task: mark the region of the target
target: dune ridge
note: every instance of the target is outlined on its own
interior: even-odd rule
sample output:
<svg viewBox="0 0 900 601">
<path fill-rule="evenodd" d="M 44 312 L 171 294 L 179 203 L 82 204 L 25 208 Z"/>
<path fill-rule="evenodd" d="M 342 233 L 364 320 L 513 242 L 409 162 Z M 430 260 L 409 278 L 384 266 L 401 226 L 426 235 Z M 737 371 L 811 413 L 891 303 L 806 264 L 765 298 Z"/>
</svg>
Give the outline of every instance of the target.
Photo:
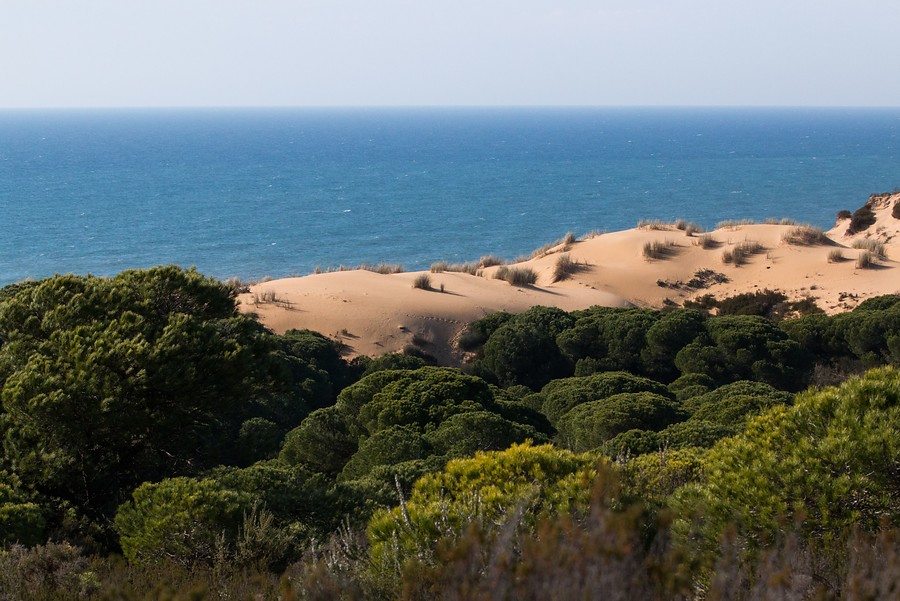
<svg viewBox="0 0 900 601">
<path fill-rule="evenodd" d="M 338 271 L 257 283 L 238 297 L 241 311 L 256 313 L 263 324 L 278 333 L 297 327 L 318 331 L 342 343 L 348 356 L 361 355 L 377 356 L 401 350 L 411 344 L 435 356 L 443 364 L 460 364 L 465 354 L 454 343 L 466 324 L 497 311 L 520 312 L 537 305 L 555 306 L 570 311 L 595 305 L 652 307 L 679 306 L 709 293 L 719 299 L 764 289 L 782 292 L 791 300 L 811 299 L 828 314 L 849 310 L 867 298 L 900 291 L 900 216 L 900 191 L 874 195 L 852 216 L 846 211 L 827 232 L 788 222 L 755 223 L 725 222 L 709 233 L 694 232 L 691 224 L 652 222 L 627 230 L 596 235 L 543 248 L 525 261 L 480 269 L 477 275 L 458 272 L 411 272 L 383 274 L 365 270 Z M 514 286 L 494 277 L 503 268 L 530 268 L 538 276 L 534 285 Z M 413 286 L 422 273 L 431 277 L 428 290 Z M 867 252 L 872 263 L 863 269 L 859 257 Z M 557 281 L 559 270 L 568 272 Z"/>
</svg>

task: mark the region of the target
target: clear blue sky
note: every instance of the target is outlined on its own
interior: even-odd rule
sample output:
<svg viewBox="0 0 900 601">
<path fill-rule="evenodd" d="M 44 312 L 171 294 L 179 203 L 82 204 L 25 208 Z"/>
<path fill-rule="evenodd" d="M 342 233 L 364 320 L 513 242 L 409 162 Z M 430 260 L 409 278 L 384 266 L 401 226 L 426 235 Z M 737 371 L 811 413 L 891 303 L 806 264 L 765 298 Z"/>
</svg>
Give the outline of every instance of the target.
<svg viewBox="0 0 900 601">
<path fill-rule="evenodd" d="M 3 0 L 0 10 L 0 107 L 180 106 L 455 105 L 900 105 L 900 42 L 900 1 L 884 0 L 379 0 Z"/>
</svg>

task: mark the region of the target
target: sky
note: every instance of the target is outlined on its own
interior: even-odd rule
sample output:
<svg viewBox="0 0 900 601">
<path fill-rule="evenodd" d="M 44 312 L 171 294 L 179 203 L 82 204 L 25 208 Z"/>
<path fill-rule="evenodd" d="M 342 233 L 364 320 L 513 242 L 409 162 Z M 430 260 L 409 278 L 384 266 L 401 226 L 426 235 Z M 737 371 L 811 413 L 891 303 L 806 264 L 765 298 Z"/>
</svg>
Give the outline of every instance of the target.
<svg viewBox="0 0 900 601">
<path fill-rule="evenodd" d="M 900 106 L 900 44 L 896 39 L 900 2 L 889 0 L 358 0 L 1 0 L 0 5 L 0 108 L 87 107 L 377 106 L 711 106 Z"/>
</svg>

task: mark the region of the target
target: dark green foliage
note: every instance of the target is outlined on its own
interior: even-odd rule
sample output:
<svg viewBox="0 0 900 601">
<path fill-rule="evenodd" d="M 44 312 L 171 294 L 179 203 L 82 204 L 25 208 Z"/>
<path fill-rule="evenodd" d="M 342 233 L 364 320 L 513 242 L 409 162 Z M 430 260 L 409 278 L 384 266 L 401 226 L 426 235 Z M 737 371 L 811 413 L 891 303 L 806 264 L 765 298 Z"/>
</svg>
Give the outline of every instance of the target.
<svg viewBox="0 0 900 601">
<path fill-rule="evenodd" d="M 886 364 L 900 364 L 900 303 L 891 303 L 891 297 L 885 299 L 872 299 L 872 303 L 862 310 L 839 315 L 832 318 L 834 327 L 840 334 L 848 352 L 869 367 Z M 880 305 L 887 308 L 879 309 Z"/>
<path fill-rule="evenodd" d="M 879 311 L 889 309 L 900 303 L 900 294 L 889 294 L 867 299 L 862 302 L 853 309 L 853 312 L 874 311 Z"/>
<path fill-rule="evenodd" d="M 335 406 L 314 412 L 297 428 L 288 434 L 280 457 L 283 462 L 293 465 L 303 465 L 314 471 L 335 475 L 340 473 L 343 481 L 360 481 L 359 486 L 374 486 L 376 491 L 382 490 L 383 482 L 365 484 L 377 468 L 440 455 L 471 454 L 478 450 L 499 449 L 527 439 L 546 441 L 553 429 L 541 413 L 519 402 L 494 399 L 494 390 L 506 398 L 518 398 L 529 391 L 525 388 L 503 392 L 479 379 L 448 368 L 425 367 L 415 370 L 377 371 L 342 391 Z"/>
<path fill-rule="evenodd" d="M 658 431 L 673 423 L 685 418 L 675 402 L 664 396 L 647 392 L 617 394 L 603 399 L 580 404 L 564 415 L 557 422 L 558 435 L 557 439 L 562 446 L 576 452 L 583 452 L 596 449 L 617 435 L 634 429 Z"/>
<path fill-rule="evenodd" d="M 650 430 L 632 429 L 618 434 L 601 445 L 600 449 L 603 454 L 614 459 L 633 457 L 658 451 L 660 447 L 660 434 Z"/>
<path fill-rule="evenodd" d="M 560 334 L 557 339 L 558 346 L 573 363 L 586 358 L 592 359 L 591 372 L 623 370 L 641 374 L 645 372 L 641 355 L 646 346 L 646 335 L 648 330 L 661 318 L 662 314 L 656 311 L 644 309 L 624 309 L 595 307 L 581 313 L 573 326 Z M 585 367 L 581 367 L 582 373 L 586 371 Z"/>
<path fill-rule="evenodd" d="M 769 400 L 767 406 L 791 404 L 793 400 L 793 395 L 762 382 L 743 380 L 724 385 L 703 395 L 689 399 L 683 403 L 684 409 L 694 415 L 706 408 L 719 406 L 733 398 L 744 397 L 757 397 L 760 403 L 766 403 L 765 399 Z"/>
<path fill-rule="evenodd" d="M 320 408 L 331 404 L 339 391 L 357 379 L 353 371 L 341 357 L 338 349 L 333 341 L 318 333 L 307 330 L 288 330 L 283 336 L 275 338 L 283 351 L 283 357 L 291 372 L 291 379 L 296 382 L 301 382 L 308 398 L 307 403 L 310 409 Z M 299 419 L 293 418 L 292 425 L 298 423 Z"/>
<path fill-rule="evenodd" d="M 571 373 L 572 367 L 557 345 L 556 340 L 557 335 L 573 325 L 574 319 L 562 310 L 545 307 L 533 307 L 527 311 L 515 316 L 495 330 L 483 347 L 483 356 L 475 365 L 476 372 L 503 386 L 520 384 L 536 390 L 551 380 Z"/>
<path fill-rule="evenodd" d="M 665 312 L 646 332 L 646 345 L 641 352 L 641 360 L 644 367 L 643 372 L 649 377 L 666 382 L 678 377 L 679 373 L 675 365 L 675 358 L 680 350 L 695 340 L 705 329 L 705 317 L 700 311 L 686 310 Z"/>
<path fill-rule="evenodd" d="M 489 315 L 468 325 L 461 335 L 458 341 L 458 345 L 465 351 L 475 351 L 481 348 L 494 332 L 514 317 L 514 314 L 500 311 Z"/>
<path fill-rule="evenodd" d="M 558 336 L 557 341 L 561 349 L 576 365 L 575 375 L 589 375 L 596 372 L 622 370 L 668 382 L 679 375 L 673 361 L 677 352 L 704 331 L 704 315 L 694 310 L 662 312 L 645 309 L 623 309 L 595 307 L 588 310 L 574 313 L 578 318 L 574 326 Z"/>
<path fill-rule="evenodd" d="M 676 399 L 682 402 L 687 399 L 704 394 L 716 386 L 712 378 L 705 374 L 695 373 L 689 373 L 679 377 L 668 385 L 668 390 L 675 395 Z"/>
<path fill-rule="evenodd" d="M 157 483 L 146 483 L 135 490 L 130 501 L 120 506 L 114 522 L 126 557 L 137 563 L 157 563 L 172 557 L 187 568 L 199 563 L 209 565 L 224 553 L 248 561 L 261 561 L 266 568 L 281 565 L 299 553 L 299 547 L 312 538 L 325 536 L 340 524 L 348 507 L 329 487 L 327 480 L 302 469 L 285 467 L 274 462 L 256 464 L 247 468 L 219 468 L 210 472 L 205 478 L 170 478 Z"/>
<path fill-rule="evenodd" d="M 667 397 L 671 396 L 665 386 L 660 383 L 624 372 L 603 372 L 591 376 L 567 378 L 548 383 L 541 392 L 544 399 L 542 411 L 553 424 L 574 407 L 584 403 L 606 398 L 619 393 L 649 392 Z"/>
<path fill-rule="evenodd" d="M 868 203 L 854 212 L 851 217 L 850 223 L 848 227 L 848 232 L 852 234 L 858 233 L 867 229 L 876 222 L 876 217 Z"/>
<path fill-rule="evenodd" d="M 370 400 L 359 408 L 357 422 L 362 431 L 371 434 L 393 425 L 412 425 L 422 428 L 428 425 L 437 425 L 456 413 L 487 409 L 494 405 L 493 397 L 487 384 L 478 378 L 465 375 L 454 369 L 429 367 L 409 372 L 400 372 L 404 376 L 384 385 Z M 369 376 L 354 386 L 361 385 L 373 376 Z"/>
<path fill-rule="evenodd" d="M 816 315 L 810 315 L 783 321 L 778 325 L 789 335 L 790 339 L 797 342 L 820 362 L 827 362 L 839 357 L 850 356 L 851 352 L 838 325 L 833 317 L 820 314 Z"/>
<path fill-rule="evenodd" d="M 0 471 L 0 548 L 13 544 L 32 545 L 39 544 L 45 540 L 45 521 L 42 509 L 15 486 L 13 478 Z"/>
<path fill-rule="evenodd" d="M 709 294 L 689 305 L 705 311 L 715 308 L 718 316 L 737 315 L 754 315 L 777 321 L 793 316 L 799 316 L 825 313 L 816 303 L 814 299 L 808 297 L 797 301 L 789 301 L 786 295 L 780 292 L 764 289 L 740 294 L 720 300 L 716 299 Z M 687 308 L 689 303 L 684 303 Z"/>
<path fill-rule="evenodd" d="M 754 315 L 772 318 L 776 316 L 777 310 L 788 299 L 785 294 L 766 289 L 736 295 L 717 302 L 717 307 L 720 315 Z"/>
<path fill-rule="evenodd" d="M 415 459 L 423 459 L 432 454 L 431 446 L 415 427 L 394 425 L 378 431 L 360 443 L 359 450 L 345 465 L 340 475 L 342 480 L 353 480 L 365 477 L 376 467 L 391 465 Z"/>
<path fill-rule="evenodd" d="M 138 483 L 178 474 L 191 474 L 218 464 L 251 460 L 248 446 L 239 442 L 242 424 L 257 416 L 276 424 L 282 432 L 299 421 L 315 403 L 323 403 L 331 392 L 328 373 L 311 365 L 251 319 L 237 314 L 230 289 L 193 271 L 164 267 L 143 271 L 127 271 L 113 278 L 58 276 L 22 288 L 0 304 L 0 335 L 6 342 L 0 350 L 0 379 L 4 412 L 0 415 L 7 465 L 20 477 L 23 487 L 52 499 L 58 509 L 66 505 L 102 524 Z M 272 447 L 264 445 L 257 450 L 268 455 Z"/>
<path fill-rule="evenodd" d="M 497 451 L 506 449 L 515 443 L 521 443 L 531 439 L 535 444 L 543 444 L 549 442 L 549 438 L 537 431 L 532 427 L 511 421 L 493 413 L 482 411 L 455 415 L 446 420 L 435 430 L 427 434 L 426 438 L 431 444 L 435 451 L 450 458 L 472 456 L 478 451 Z"/>
<path fill-rule="evenodd" d="M 733 425 L 691 418 L 686 421 L 672 424 L 657 434 L 660 441 L 660 446 L 672 449 L 682 449 L 694 447 L 709 448 L 723 438 L 730 436 L 743 429 L 744 421 L 737 425 Z"/>
<path fill-rule="evenodd" d="M 403 353 L 390 353 L 372 360 L 367 364 L 362 376 L 362 378 L 378 371 L 393 370 L 414 370 L 426 366 L 425 360 L 418 357 Z"/>
<path fill-rule="evenodd" d="M 900 199 L 893 204 L 892 211 L 892 217 L 896 219 L 900 219 Z"/>
<path fill-rule="evenodd" d="M 763 381 L 781 389 L 796 390 L 804 387 L 812 368 L 812 356 L 798 344 L 788 338 L 785 332 L 764 318 L 756 316 L 726 316 L 707 321 L 707 337 L 701 337 L 681 350 L 676 357 L 676 364 L 683 373 L 700 373 L 708 375 L 720 384 L 739 379 L 751 379 Z"/>
<path fill-rule="evenodd" d="M 328 407 L 313 412 L 296 428 L 286 435 L 279 459 L 287 464 L 304 466 L 313 471 L 335 475 L 340 472 L 344 465 L 357 450 L 357 437 L 352 434 L 344 414 L 336 407 Z"/>
<path fill-rule="evenodd" d="M 775 406 L 792 404 L 794 395 L 776 389 L 762 382 L 746 381 L 738 381 L 721 387 L 705 394 L 688 399 L 683 404 L 683 408 L 692 415 L 687 421 L 670 426 L 661 435 L 671 448 L 683 448 L 692 446 L 709 447 L 719 439 L 737 434 L 743 431 L 749 418 Z"/>
<path fill-rule="evenodd" d="M 702 517 L 693 536 L 702 533 L 710 551 L 718 546 L 718 536 L 729 523 L 735 523 L 751 549 L 756 549 L 783 530 L 783 524 L 799 514 L 805 519 L 796 521 L 811 547 L 833 551 L 844 543 L 851 526 L 874 532 L 881 525 L 900 522 L 900 452 L 896 434 L 900 425 L 900 373 L 891 367 L 870 371 L 866 376 L 849 380 L 839 388 L 809 391 L 798 396 L 794 406 L 778 406 L 751 421 L 745 432 L 714 447 L 708 458 L 705 481 L 700 489 L 681 492 L 681 501 L 689 501 Z"/>
<path fill-rule="evenodd" d="M 496 400 L 495 410 L 506 420 L 530 427 L 534 429 L 536 433 L 550 437 L 555 431 L 547 418 L 540 410 L 540 404 L 537 409 L 522 402 Z"/>
<path fill-rule="evenodd" d="M 237 443 L 237 455 L 241 464 L 249 464 L 261 458 L 269 459 L 277 456 L 283 437 L 283 430 L 275 423 L 267 419 L 259 417 L 254 417 L 242 423 L 238 434 Z"/>
<path fill-rule="evenodd" d="M 141 563 L 156 563 L 168 558 L 175 558 L 186 567 L 199 563 L 211 563 L 215 554 L 217 538 L 224 531 L 232 542 L 236 538 L 243 514 L 252 507 L 252 496 L 227 489 L 215 480 L 180 477 L 163 480 L 156 484 L 146 483 L 134 490 L 132 502 L 122 505 L 116 516 L 115 525 L 124 554 L 131 561 Z"/>
</svg>

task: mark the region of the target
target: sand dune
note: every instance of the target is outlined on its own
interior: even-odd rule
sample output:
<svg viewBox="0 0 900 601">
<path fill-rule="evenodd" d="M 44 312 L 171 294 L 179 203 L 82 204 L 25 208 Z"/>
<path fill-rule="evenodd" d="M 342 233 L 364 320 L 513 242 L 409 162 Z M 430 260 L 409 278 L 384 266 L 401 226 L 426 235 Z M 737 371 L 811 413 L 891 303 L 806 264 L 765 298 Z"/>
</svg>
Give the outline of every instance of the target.
<svg viewBox="0 0 900 601">
<path fill-rule="evenodd" d="M 335 272 L 262 282 L 240 297 L 242 311 L 255 312 L 266 326 L 280 333 L 292 328 L 308 328 L 344 342 L 349 355 L 378 355 L 398 351 L 413 343 L 445 363 L 458 363 L 463 357 L 453 343 L 465 324 L 496 311 L 518 312 L 539 304 L 571 310 L 597 305 L 664 307 L 712 293 L 718 299 L 763 289 L 782 291 L 791 299 L 811 298 L 828 313 L 848 310 L 868 297 L 900 291 L 900 220 L 891 216 L 893 204 L 900 202 L 900 194 L 872 196 L 868 203 L 877 221 L 861 233 L 848 234 L 849 219 L 839 221 L 822 242 L 807 244 L 788 243 L 786 236 L 795 231 L 795 225 L 761 224 L 725 226 L 707 234 L 712 243 L 703 248 L 700 234 L 689 235 L 674 225 L 661 224 L 601 235 L 552 248 L 515 266 L 533 269 L 539 276 L 535 286 L 515 287 L 493 277 L 500 267 L 484 268 L 479 275 L 446 272 L 430 274 L 432 290 L 414 289 L 413 282 L 421 272 L 382 274 L 361 270 Z M 857 258 L 863 251 L 852 246 L 866 240 L 883 244 L 887 255 L 870 269 L 857 268 Z M 723 262 L 723 255 L 741 245 L 760 247 L 740 265 Z M 576 264 L 573 274 L 565 280 L 553 282 L 554 267 L 564 254 Z M 656 242 L 660 258 L 647 258 L 643 248 Z M 829 254 L 839 249 L 845 260 L 829 261 Z"/>
</svg>

